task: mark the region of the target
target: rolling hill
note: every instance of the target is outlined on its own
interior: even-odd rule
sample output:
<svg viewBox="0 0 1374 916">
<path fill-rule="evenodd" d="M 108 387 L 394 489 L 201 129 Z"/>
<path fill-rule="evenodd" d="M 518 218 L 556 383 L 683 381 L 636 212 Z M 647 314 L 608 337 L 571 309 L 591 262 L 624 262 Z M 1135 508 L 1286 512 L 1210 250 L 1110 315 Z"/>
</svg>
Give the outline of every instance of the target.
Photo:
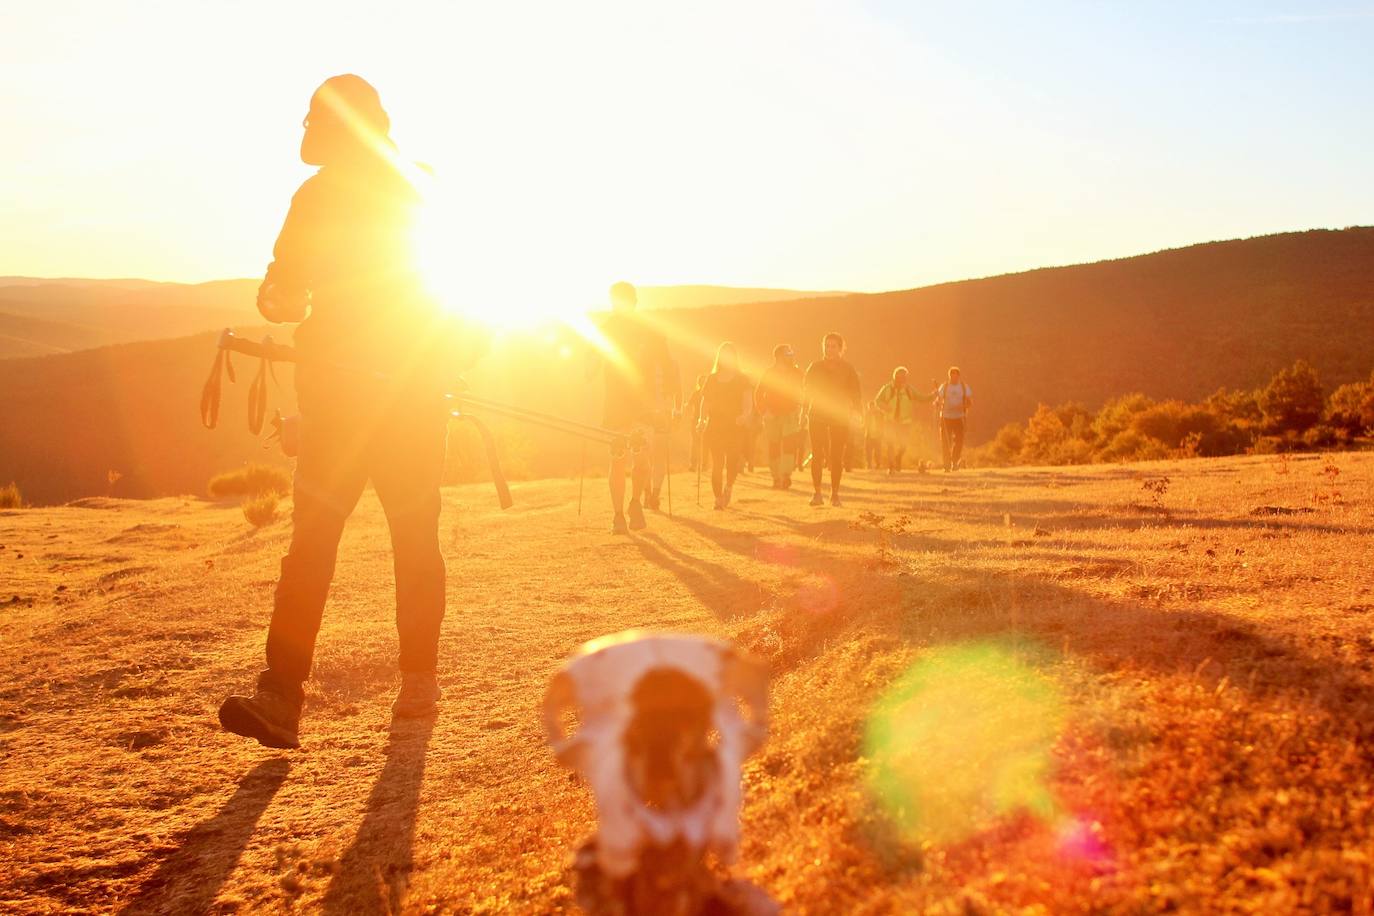
<svg viewBox="0 0 1374 916">
<path fill-rule="evenodd" d="M 169 283 L 141 280 L 97 280 L 0 277 L 0 359 L 46 355 L 120 343 L 180 337 L 218 328 L 260 321 L 254 305 L 259 280 L 235 279 L 193 284 Z M 649 309 L 684 308 L 841 295 L 793 290 L 696 285 L 642 287 L 640 293 L 642 305 Z"/>
<path fill-rule="evenodd" d="M 1253 387 L 1299 357 L 1317 366 L 1327 387 L 1368 376 L 1374 364 L 1374 227 L 1313 231 L 1203 244 L 1141 256 L 879 294 L 836 296 L 658 310 L 654 316 L 672 336 L 685 384 L 706 368 L 717 341 L 735 340 L 749 368 L 761 368 L 776 342 L 791 341 L 805 364 L 829 329 L 845 333 L 868 394 L 874 392 L 897 363 L 908 365 L 919 384 L 953 364 L 962 365 L 978 404 L 969 435 L 974 442 L 987 439 L 1004 423 L 1025 418 L 1039 402 L 1080 401 L 1092 408 L 1115 395 L 1138 390 L 1154 397 L 1200 398 L 1222 386 Z M 202 492 L 208 476 L 240 463 L 272 456 L 243 433 L 245 382 L 225 390 L 223 429 L 211 435 L 197 420 L 198 392 L 213 355 L 213 334 L 42 357 L 0 361 L 5 420 L 0 426 L 0 483 L 14 479 L 31 502 L 47 503 L 107 492 L 109 469 L 122 473 L 115 495 L 144 496 Z M 599 420 L 601 384 L 585 380 L 576 340 L 543 334 L 503 339 L 469 378 L 477 393 L 592 422 Z M 604 464 L 600 451 L 536 429 L 498 424 L 512 476 L 560 476 Z M 272 395 L 273 405 L 292 411 L 290 388 Z"/>
</svg>

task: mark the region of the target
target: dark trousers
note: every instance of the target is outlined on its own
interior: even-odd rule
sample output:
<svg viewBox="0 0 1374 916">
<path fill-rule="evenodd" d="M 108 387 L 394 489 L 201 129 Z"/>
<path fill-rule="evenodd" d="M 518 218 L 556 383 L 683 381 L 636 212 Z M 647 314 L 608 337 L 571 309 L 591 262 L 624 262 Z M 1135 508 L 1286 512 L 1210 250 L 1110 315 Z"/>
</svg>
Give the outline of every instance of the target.
<svg viewBox="0 0 1374 916">
<path fill-rule="evenodd" d="M 964 418 L 941 418 L 940 428 L 943 464 L 946 469 L 957 467 L 961 459 L 964 441 L 965 423 Z"/>
<path fill-rule="evenodd" d="M 851 436 L 848 423 L 829 423 L 812 419 L 810 428 L 812 451 L 811 473 L 815 491 L 820 492 L 822 488 L 823 468 L 828 464 L 830 471 L 832 493 L 838 492 L 843 474 Z"/>
<path fill-rule="evenodd" d="M 713 494 L 717 497 L 721 497 L 726 487 L 732 487 L 739 473 L 744 460 L 744 435 L 735 430 L 713 431 L 709 426 L 704 435 L 704 444 L 711 461 L 711 481 Z"/>
<path fill-rule="evenodd" d="M 441 410 L 399 400 L 393 409 L 369 408 L 358 399 L 342 397 L 320 398 L 310 403 L 303 389 L 301 439 L 293 486 L 292 541 L 281 565 L 266 650 L 270 676 L 285 687 L 298 686 L 310 673 L 316 638 L 334 569 L 338 544 L 346 521 L 370 478 L 386 515 L 393 549 L 400 670 L 407 672 L 432 672 L 436 669 L 439 632 L 445 609 L 445 568 L 439 545 L 440 486 L 444 463 L 447 418 Z"/>
</svg>

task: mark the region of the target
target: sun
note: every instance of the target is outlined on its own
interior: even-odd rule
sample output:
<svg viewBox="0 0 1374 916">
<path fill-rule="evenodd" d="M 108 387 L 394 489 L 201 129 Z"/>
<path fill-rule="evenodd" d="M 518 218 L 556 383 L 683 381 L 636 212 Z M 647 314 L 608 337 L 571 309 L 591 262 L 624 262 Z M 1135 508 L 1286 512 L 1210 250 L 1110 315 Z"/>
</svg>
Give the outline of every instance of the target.
<svg viewBox="0 0 1374 916">
<path fill-rule="evenodd" d="M 604 308 L 610 279 L 594 276 L 576 248 L 576 240 L 553 244 L 539 239 L 537 232 L 522 230 L 513 219 L 493 221 L 485 214 L 482 226 L 474 223 L 475 212 L 437 181 L 427 181 L 422 190 L 422 204 L 416 224 L 415 251 L 424 286 L 449 313 L 488 325 L 498 331 L 530 330 L 557 323 L 579 324 L 589 310 Z"/>
</svg>

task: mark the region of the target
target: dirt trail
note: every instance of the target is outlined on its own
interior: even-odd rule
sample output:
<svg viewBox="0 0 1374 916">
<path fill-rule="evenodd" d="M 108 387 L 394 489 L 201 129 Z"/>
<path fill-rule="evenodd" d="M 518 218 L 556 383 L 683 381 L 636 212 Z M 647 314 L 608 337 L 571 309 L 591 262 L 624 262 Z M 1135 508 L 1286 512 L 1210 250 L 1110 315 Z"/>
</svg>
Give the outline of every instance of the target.
<svg viewBox="0 0 1374 916">
<path fill-rule="evenodd" d="M 676 519 L 651 515 L 649 531 L 627 539 L 610 536 L 599 482 L 588 482 L 587 515 L 577 518 L 575 481 L 518 484 L 516 509 L 501 514 L 488 487 L 446 489 L 441 535 L 450 572 L 440 674 L 448 698 L 436 722 L 392 725 L 387 709 L 395 687 L 390 552 L 380 507 L 368 493 L 345 533 L 302 726 L 303 750 L 283 755 L 219 732 L 213 711 L 226 691 L 249 686 L 259 664 L 277 566 L 289 533 L 284 521 L 253 532 L 237 508 L 188 500 L 85 500 L 80 506 L 0 513 L 0 910 L 22 912 L 388 911 L 543 912 L 571 907 L 565 858 L 592 824 L 588 792 L 552 763 L 534 715 L 549 675 L 584 640 L 631 627 L 690 630 L 735 638 L 773 666 L 773 739 L 749 768 L 742 869 L 796 912 L 858 911 L 1177 906 L 1218 910 L 1239 899 L 1284 906 L 1370 908 L 1371 719 L 1369 533 L 1370 459 L 1341 454 L 1333 476 L 1320 459 L 1201 461 L 1104 468 L 991 471 L 890 479 L 860 471 L 845 509 L 808 509 L 804 492 L 776 493 L 747 476 L 727 513 L 694 506 L 691 478 L 676 476 Z M 1035 648 L 1038 670 L 1063 693 L 1067 717 L 1047 779 L 1057 810 L 1077 813 L 1110 856 L 1065 857 L 1062 818 L 1044 823 L 1016 809 L 952 843 L 902 836 L 865 787 L 864 720 L 880 694 L 933 648 L 993 637 Z M 1162 497 L 1142 488 L 1142 478 L 1168 476 Z"/>
</svg>

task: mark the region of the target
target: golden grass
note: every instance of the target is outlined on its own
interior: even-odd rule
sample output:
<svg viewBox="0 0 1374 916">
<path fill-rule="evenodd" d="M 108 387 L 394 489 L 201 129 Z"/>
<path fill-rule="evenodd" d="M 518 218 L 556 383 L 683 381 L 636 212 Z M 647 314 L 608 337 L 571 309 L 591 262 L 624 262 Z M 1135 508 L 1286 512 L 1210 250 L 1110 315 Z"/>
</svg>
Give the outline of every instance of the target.
<svg viewBox="0 0 1374 916">
<path fill-rule="evenodd" d="M 238 497 L 249 498 L 270 495 L 282 496 L 291 492 L 291 474 L 283 468 L 258 464 L 248 464 L 243 467 L 213 476 L 207 486 L 207 492 L 212 498 L 221 499 Z"/>
<path fill-rule="evenodd" d="M 772 664 L 772 738 L 747 767 L 741 873 L 764 885 L 790 912 L 1370 912 L 1374 907 L 1374 702 L 1369 625 L 1374 599 L 1368 552 L 1374 455 L 1201 460 L 1120 467 L 995 470 L 902 478 L 858 472 L 847 509 L 807 509 L 804 491 L 780 495 L 746 475 L 728 513 L 692 506 L 688 474 L 677 475 L 677 518 L 654 517 L 646 534 L 613 539 L 598 487 L 578 520 L 575 481 L 517 484 L 517 509 L 500 514 L 486 486 L 447 488 L 441 529 L 451 576 L 440 671 L 448 700 L 436 723 L 390 726 L 386 707 L 395 688 L 390 549 L 380 508 L 369 494 L 345 533 L 297 754 L 272 753 L 218 731 L 213 711 L 227 689 L 248 687 L 257 668 L 287 525 L 242 533 L 232 506 L 100 499 L 6 518 L 0 714 L 6 777 L 0 799 L 5 871 L 0 908 L 18 911 L 136 911 L 559 912 L 572 907 L 565 858 L 593 823 L 589 793 L 551 761 L 534 714 L 548 676 L 582 640 L 636 625 L 699 631 L 735 638 Z M 871 792 L 864 737 L 874 705 L 918 663 L 955 647 L 995 642 L 1057 693 L 1062 727 L 1050 747 L 1043 805 L 986 818 L 958 839 L 908 836 Z M 1158 499 L 1141 482 L 1169 478 Z"/>
<path fill-rule="evenodd" d="M 23 508 L 24 506 L 22 495 L 17 485 L 12 480 L 10 483 L 0 488 L 0 508 L 11 509 Z"/>
</svg>

